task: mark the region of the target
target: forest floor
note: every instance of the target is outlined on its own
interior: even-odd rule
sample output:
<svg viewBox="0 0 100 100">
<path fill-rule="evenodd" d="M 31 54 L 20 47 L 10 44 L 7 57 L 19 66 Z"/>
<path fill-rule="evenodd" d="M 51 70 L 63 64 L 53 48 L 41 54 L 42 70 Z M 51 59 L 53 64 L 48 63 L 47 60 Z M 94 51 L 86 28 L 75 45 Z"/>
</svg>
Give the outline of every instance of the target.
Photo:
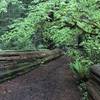
<svg viewBox="0 0 100 100">
<path fill-rule="evenodd" d="M 5 82 L 1 84 L 0 85 L 0 100 L 81 100 L 81 98 L 79 90 L 76 84 L 76 81 L 74 77 L 72 72 L 70 71 L 69 66 L 70 59 L 64 56 L 61 57 L 46 64 L 42 65 L 38 68 L 24 75 L 18 77 L 9 81 Z"/>
</svg>

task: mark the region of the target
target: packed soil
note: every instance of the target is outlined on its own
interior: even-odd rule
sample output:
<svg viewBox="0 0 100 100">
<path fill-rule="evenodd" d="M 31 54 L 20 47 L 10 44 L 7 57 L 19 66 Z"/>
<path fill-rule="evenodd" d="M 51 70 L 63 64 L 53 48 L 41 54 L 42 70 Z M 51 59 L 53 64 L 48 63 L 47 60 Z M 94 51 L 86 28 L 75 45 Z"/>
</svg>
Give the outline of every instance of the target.
<svg viewBox="0 0 100 100">
<path fill-rule="evenodd" d="M 63 56 L 59 58 L 58 58 L 55 60 L 49 62 L 49 63 L 42 65 L 36 69 L 28 73 L 6 82 L 0 84 L 0 100 L 81 100 L 81 98 L 79 90 L 77 85 L 76 84 L 76 79 L 74 77 L 73 73 L 70 71 L 69 66 L 70 59 L 67 57 Z"/>
</svg>

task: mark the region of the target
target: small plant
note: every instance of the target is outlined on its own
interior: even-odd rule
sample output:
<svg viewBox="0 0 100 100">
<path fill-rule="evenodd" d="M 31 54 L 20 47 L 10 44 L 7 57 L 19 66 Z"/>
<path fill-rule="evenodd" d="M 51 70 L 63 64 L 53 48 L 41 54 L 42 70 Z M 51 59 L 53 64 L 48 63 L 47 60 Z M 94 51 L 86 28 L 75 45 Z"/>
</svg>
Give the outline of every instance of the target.
<svg viewBox="0 0 100 100">
<path fill-rule="evenodd" d="M 79 88 L 82 94 L 82 100 L 89 100 L 88 95 L 86 83 L 82 81 L 79 86 Z"/>
<path fill-rule="evenodd" d="M 87 53 L 86 57 L 87 55 L 90 59 L 90 60 L 94 62 L 95 63 L 99 63 L 100 61 L 100 37 L 99 39 L 100 36 L 95 37 L 91 38 L 91 37 L 85 42 L 84 43 L 84 47 L 86 51 L 86 55 Z"/>
<path fill-rule="evenodd" d="M 68 51 L 67 53 L 66 51 L 66 55 L 71 56 L 69 57 L 73 57 L 73 59 L 80 58 L 80 52 L 78 50 L 70 48 Z"/>
<path fill-rule="evenodd" d="M 88 78 L 89 74 L 89 66 L 93 63 L 89 60 L 80 58 L 78 58 L 73 62 L 75 63 L 71 63 L 71 67 L 73 71 L 77 74 L 80 79 L 84 79 L 83 80 Z"/>
</svg>

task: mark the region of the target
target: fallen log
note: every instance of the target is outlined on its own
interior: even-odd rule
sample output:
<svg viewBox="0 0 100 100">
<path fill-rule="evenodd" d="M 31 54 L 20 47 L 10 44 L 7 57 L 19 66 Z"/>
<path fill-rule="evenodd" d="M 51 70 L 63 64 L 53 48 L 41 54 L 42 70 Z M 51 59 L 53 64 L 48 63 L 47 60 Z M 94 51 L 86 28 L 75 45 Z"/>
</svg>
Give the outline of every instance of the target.
<svg viewBox="0 0 100 100">
<path fill-rule="evenodd" d="M 100 64 L 97 64 L 91 67 L 91 73 L 93 73 L 97 76 L 100 77 Z"/>
<path fill-rule="evenodd" d="M 91 73 L 90 76 L 91 79 L 99 84 L 100 84 L 100 77 L 96 76 L 95 74 Z"/>
<path fill-rule="evenodd" d="M 35 54 L 36 53 L 36 55 L 35 56 L 33 55 L 33 56 L 31 56 L 31 59 L 29 60 L 29 58 L 28 57 L 26 57 L 27 59 L 21 59 L 19 57 L 20 61 L 18 59 L 16 60 L 16 59 L 13 59 L 13 57 L 12 58 L 7 57 L 7 59 L 5 58 L 5 59 L 3 59 L 3 61 L 2 60 L 0 61 L 0 82 L 2 82 L 12 78 L 11 79 L 15 77 L 23 74 L 27 72 L 30 71 L 38 67 L 42 64 L 46 63 L 52 60 L 57 58 L 58 57 L 63 55 L 63 52 L 61 50 L 58 49 L 52 50 L 52 51 L 49 50 L 48 51 L 43 51 L 41 52 L 41 51 L 35 51 L 35 52 L 32 52 L 32 54 Z M 25 56 L 26 56 L 26 53 L 27 53 L 27 56 L 28 54 L 30 55 L 30 53 L 28 52 L 25 53 L 23 52 L 23 54 L 25 54 Z M 19 56 L 23 55 L 21 53 L 19 53 Z M 13 52 L 12 54 L 14 54 Z M 2 58 L 2 56 L 0 58 Z M 43 53 L 41 54 L 41 53 Z M 11 53 L 10 54 L 11 54 Z M 18 54 L 18 53 L 17 53 Z M 7 55 L 6 55 L 7 56 Z M 12 55 L 13 56 L 13 55 Z M 11 57 L 11 56 L 10 56 Z M 39 57 L 40 56 L 40 57 Z M 34 59 L 35 58 L 35 59 Z"/>
<path fill-rule="evenodd" d="M 19 56 L 19 59 L 12 56 L 8 57 L 5 57 L 5 59 L 1 60 L 0 63 L 0 71 L 7 69 L 11 69 L 16 68 L 16 65 L 23 63 L 29 62 L 33 62 L 39 59 L 43 59 L 42 58 L 44 59 L 45 57 L 49 59 L 52 55 L 53 58 L 57 57 L 55 56 L 63 55 L 63 52 L 61 50 L 57 49 L 54 50 L 42 51 L 42 53 L 41 55 L 41 51 L 37 51 L 39 52 L 36 51 L 32 53 L 35 54 L 36 53 L 36 55 L 30 56 L 30 59 L 29 57 L 30 53 L 29 56 L 27 52 L 28 57 L 27 58 L 26 53 L 24 53 L 25 55 L 24 54 L 25 58 L 21 58 L 20 54 Z M 0 59 L 4 58 L 4 57 L 0 57 Z"/>
<path fill-rule="evenodd" d="M 20 52 L 16 51 L 10 52 L 11 51 L 3 52 L 5 51 L 1 52 L 0 53 L 0 61 L 7 61 L 14 60 L 12 61 L 17 60 L 23 60 L 27 59 L 25 60 L 33 58 L 36 59 L 48 56 L 53 55 L 60 53 L 61 55 L 62 51 L 59 49 L 54 49 L 56 50 L 52 50 L 40 51 L 29 51 L 31 52 L 27 51 L 26 52 L 22 51 L 18 51 Z"/>
<path fill-rule="evenodd" d="M 87 82 L 87 87 L 90 98 L 92 98 L 92 100 L 100 100 L 100 86 L 96 83 L 94 81 L 90 80 L 91 81 Z"/>
<path fill-rule="evenodd" d="M 88 82 L 85 84 L 87 84 L 87 88 L 90 98 L 92 98 L 92 100 L 100 100 L 100 64 L 95 64 L 97 65 L 93 65 L 91 68 L 90 73 L 90 78 Z"/>
</svg>

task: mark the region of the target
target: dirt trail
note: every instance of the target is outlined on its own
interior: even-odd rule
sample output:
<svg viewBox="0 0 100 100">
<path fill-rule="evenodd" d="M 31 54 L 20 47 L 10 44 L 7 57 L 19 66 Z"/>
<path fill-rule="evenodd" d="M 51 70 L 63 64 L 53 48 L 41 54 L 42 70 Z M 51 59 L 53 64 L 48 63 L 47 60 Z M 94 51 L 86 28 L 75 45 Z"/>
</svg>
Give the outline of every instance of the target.
<svg viewBox="0 0 100 100">
<path fill-rule="evenodd" d="M 43 65 L 40 67 L 24 75 L 18 77 L 10 81 L 0 84 L 0 100 L 81 100 L 80 94 L 76 84 L 75 85 L 75 80 L 71 71 L 69 70 L 68 65 L 70 60 L 66 57 L 64 56 L 62 57 L 61 57 L 48 63 L 48 64 Z"/>
</svg>

